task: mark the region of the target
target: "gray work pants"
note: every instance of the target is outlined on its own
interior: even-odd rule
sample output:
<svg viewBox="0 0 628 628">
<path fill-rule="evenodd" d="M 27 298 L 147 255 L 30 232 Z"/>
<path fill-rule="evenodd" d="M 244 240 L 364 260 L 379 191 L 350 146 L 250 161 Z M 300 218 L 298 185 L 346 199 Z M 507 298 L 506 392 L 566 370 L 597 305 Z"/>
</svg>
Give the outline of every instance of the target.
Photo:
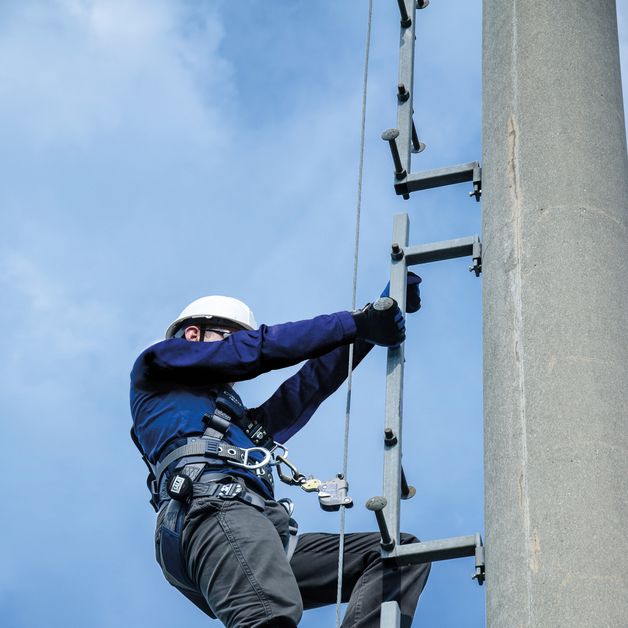
<svg viewBox="0 0 628 628">
<path fill-rule="evenodd" d="M 198 588 L 197 595 L 183 593 L 205 612 L 214 614 L 227 628 L 294 627 L 300 621 L 303 610 L 335 603 L 337 592 L 338 535 L 317 533 L 300 535 L 293 557 L 289 563 L 283 550 L 289 536 L 287 513 L 281 505 L 271 500 L 266 500 L 264 511 L 241 501 L 216 497 L 201 497 L 193 500 L 186 515 L 182 538 L 182 549 L 189 576 Z M 376 533 L 348 533 L 345 538 L 342 600 L 349 603 L 342 626 L 346 628 L 380 628 L 380 606 L 383 601 L 398 600 L 401 609 L 403 627 L 409 627 L 421 592 L 427 580 L 430 565 L 412 565 L 395 568 L 382 565 L 380 554 L 380 536 Z M 402 544 L 416 541 L 415 537 L 402 534 Z"/>
</svg>

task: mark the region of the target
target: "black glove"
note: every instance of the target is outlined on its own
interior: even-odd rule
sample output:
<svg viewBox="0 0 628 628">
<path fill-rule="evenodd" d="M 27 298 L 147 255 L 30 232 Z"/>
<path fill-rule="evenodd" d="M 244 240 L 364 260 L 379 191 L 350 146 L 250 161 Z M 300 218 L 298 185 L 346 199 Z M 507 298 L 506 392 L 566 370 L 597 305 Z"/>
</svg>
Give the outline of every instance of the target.
<svg viewBox="0 0 628 628">
<path fill-rule="evenodd" d="M 367 304 L 362 310 L 352 313 L 357 329 L 357 337 L 376 345 L 391 347 L 398 347 L 405 339 L 405 319 L 395 300 L 389 297 L 382 297 L 372 304 Z"/>
<path fill-rule="evenodd" d="M 406 281 L 406 313 L 413 313 L 419 310 L 421 306 L 421 302 L 419 285 L 422 281 L 421 277 L 411 271 L 408 271 Z M 381 297 L 388 297 L 390 293 L 390 283 L 389 281 L 381 295 Z"/>
</svg>

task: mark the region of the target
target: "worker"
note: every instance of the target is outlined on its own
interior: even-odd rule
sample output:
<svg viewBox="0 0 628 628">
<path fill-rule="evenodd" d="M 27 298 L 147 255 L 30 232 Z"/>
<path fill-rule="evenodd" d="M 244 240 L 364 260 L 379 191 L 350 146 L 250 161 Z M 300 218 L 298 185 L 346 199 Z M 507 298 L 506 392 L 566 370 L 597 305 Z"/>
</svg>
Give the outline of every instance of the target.
<svg viewBox="0 0 628 628">
<path fill-rule="evenodd" d="M 340 386 L 347 376 L 349 345 L 354 342 L 354 368 L 375 345 L 398 346 L 405 338 L 405 320 L 395 301 L 386 297 L 356 312 L 344 311 L 297 322 L 258 327 L 249 306 L 231 297 L 208 295 L 188 305 L 165 332 L 166 339 L 144 350 L 133 365 L 131 383 L 132 436 L 149 468 L 149 486 L 157 515 L 156 554 L 166 579 L 210 617 L 217 618 L 228 628 L 296 627 L 304 610 L 336 602 L 339 534 L 308 533 L 296 536 L 289 500 L 275 501 L 270 452 L 304 427 L 320 404 Z M 379 533 L 349 533 L 345 535 L 342 598 L 348 605 L 343 623 L 345 627 L 379 627 L 381 602 L 396 600 L 400 606 L 403 626 L 410 626 L 416 605 L 429 573 L 429 564 L 392 567 L 382 564 Z M 284 382 L 266 402 L 255 408 L 245 408 L 233 385 L 273 370 L 297 364 L 307 360 L 298 372 Z M 408 273 L 407 311 L 415 311 L 420 307 L 419 276 Z M 401 543 L 417 542 L 415 537 L 402 533 Z"/>
</svg>

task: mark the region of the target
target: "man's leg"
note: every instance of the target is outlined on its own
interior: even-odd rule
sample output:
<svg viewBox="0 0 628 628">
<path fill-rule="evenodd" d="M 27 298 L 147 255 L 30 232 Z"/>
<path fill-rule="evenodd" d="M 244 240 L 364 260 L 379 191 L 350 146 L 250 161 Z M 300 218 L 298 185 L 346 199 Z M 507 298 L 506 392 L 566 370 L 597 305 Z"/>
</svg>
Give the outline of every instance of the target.
<svg viewBox="0 0 628 628">
<path fill-rule="evenodd" d="M 396 600 L 400 605 L 403 627 L 410 627 L 418 599 L 428 577 L 430 565 L 410 565 L 396 568 L 383 565 L 381 558 L 380 534 L 375 533 L 352 533 L 345 536 L 342 602 L 349 602 L 342 626 L 348 628 L 380 628 L 380 610 L 382 602 Z M 337 588 L 337 572 L 339 537 L 335 534 L 316 534 L 301 534 L 291 563 L 302 597 L 305 609 L 335 603 Z M 416 538 L 410 535 L 401 534 L 401 544 L 416 542 Z"/>
<path fill-rule="evenodd" d="M 282 506 L 267 500 L 265 512 L 234 499 L 229 500 L 213 497 L 195 499 L 187 515 L 183 535 L 183 551 L 189 574 L 215 615 L 228 628 L 258 628 L 265 626 L 292 628 L 297 626 L 302 614 L 301 598 L 294 576 L 286 559 L 283 544 L 288 534 L 288 517 Z"/>
</svg>

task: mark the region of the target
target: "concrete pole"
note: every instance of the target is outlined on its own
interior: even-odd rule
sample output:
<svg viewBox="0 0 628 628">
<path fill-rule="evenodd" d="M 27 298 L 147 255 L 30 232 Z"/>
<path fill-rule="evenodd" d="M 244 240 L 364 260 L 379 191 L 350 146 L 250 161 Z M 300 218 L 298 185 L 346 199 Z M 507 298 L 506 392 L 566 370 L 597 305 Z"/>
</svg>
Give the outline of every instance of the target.
<svg viewBox="0 0 628 628">
<path fill-rule="evenodd" d="M 487 595 L 488 628 L 628 627 L 628 169 L 614 0 L 484 0 L 484 140 L 483 173 L 484 230 L 485 444 Z"/>
</svg>

